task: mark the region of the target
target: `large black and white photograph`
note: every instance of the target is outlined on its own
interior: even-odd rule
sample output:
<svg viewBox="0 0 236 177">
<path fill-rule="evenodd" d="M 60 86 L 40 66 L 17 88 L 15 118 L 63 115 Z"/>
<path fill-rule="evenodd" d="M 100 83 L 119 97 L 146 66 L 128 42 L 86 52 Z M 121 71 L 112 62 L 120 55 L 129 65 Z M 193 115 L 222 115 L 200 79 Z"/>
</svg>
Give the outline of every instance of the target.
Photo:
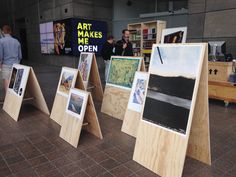
<svg viewBox="0 0 236 177">
<path fill-rule="evenodd" d="M 194 93 L 195 84 L 197 73 L 199 72 L 201 55 L 203 51 L 202 46 L 196 45 L 197 46 L 191 45 L 187 46 L 183 45 L 154 45 L 153 50 L 150 69 L 151 75 L 150 73 L 147 92 L 144 109 L 143 116 L 143 120 L 147 121 L 182 134 L 186 134 L 187 127 Z"/>
</svg>

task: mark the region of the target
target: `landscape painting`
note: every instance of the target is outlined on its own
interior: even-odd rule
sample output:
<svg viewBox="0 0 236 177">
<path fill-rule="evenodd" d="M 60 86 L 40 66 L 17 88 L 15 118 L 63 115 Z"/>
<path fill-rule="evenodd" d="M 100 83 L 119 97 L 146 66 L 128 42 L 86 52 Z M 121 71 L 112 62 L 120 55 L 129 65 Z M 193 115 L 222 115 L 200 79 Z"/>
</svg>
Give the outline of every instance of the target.
<svg viewBox="0 0 236 177">
<path fill-rule="evenodd" d="M 76 71 L 63 68 L 62 70 L 60 79 L 58 89 L 58 93 L 59 93 L 65 96 L 68 96 L 69 92 L 72 87 L 74 87 L 74 85 L 76 78 Z"/>
<path fill-rule="evenodd" d="M 187 32 L 187 27 L 180 27 L 176 28 L 169 28 L 163 29 L 162 34 L 161 44 L 162 43 L 184 43 L 186 42 Z"/>
<path fill-rule="evenodd" d="M 68 100 L 66 112 L 71 115 L 79 119 L 81 119 L 81 116 L 85 113 L 87 101 L 88 99 L 88 93 L 77 89 L 71 89 L 69 94 L 69 98 Z"/>
<path fill-rule="evenodd" d="M 108 75 L 107 82 L 108 85 L 112 85 L 118 87 L 129 89 L 131 89 L 133 82 L 135 74 L 135 72 L 139 70 L 140 68 L 141 59 L 140 58 L 118 57 L 112 57 Z"/>
<path fill-rule="evenodd" d="M 77 95 L 73 93 L 72 93 L 70 97 L 69 105 L 68 106 L 68 110 L 73 112 L 79 115 L 81 114 L 82 104 L 83 106 L 83 97 L 79 96 L 81 95 Z"/>
<path fill-rule="evenodd" d="M 136 112 L 142 112 L 143 102 L 144 104 L 145 95 L 147 84 L 148 74 L 143 72 L 136 72 L 132 88 L 128 105 L 128 108 Z"/>
<path fill-rule="evenodd" d="M 83 81 L 87 82 L 89 80 L 89 76 L 91 68 L 93 56 L 93 53 L 81 53 L 80 55 L 80 59 L 78 68 L 81 73 L 81 75 L 83 79 Z"/>
<path fill-rule="evenodd" d="M 196 78 L 200 70 L 201 59 L 204 53 L 202 45 L 153 45 L 153 51 L 151 60 L 150 73 L 147 92 L 146 97 L 143 114 L 143 120 L 147 121 L 170 130 L 183 134 L 186 134 L 187 127 L 191 109 L 195 88 Z"/>
</svg>

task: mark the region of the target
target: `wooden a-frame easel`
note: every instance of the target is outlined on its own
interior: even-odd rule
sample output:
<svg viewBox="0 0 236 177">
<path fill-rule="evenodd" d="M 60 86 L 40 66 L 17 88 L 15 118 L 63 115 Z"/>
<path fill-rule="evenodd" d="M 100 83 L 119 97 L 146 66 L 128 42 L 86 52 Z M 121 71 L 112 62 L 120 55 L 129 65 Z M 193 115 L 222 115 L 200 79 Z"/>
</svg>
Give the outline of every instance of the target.
<svg viewBox="0 0 236 177">
<path fill-rule="evenodd" d="M 68 96 L 66 96 L 62 95 L 57 92 L 55 96 L 55 97 L 51 113 L 50 118 L 56 122 L 60 125 L 62 125 L 62 120 L 63 122 L 67 102 L 68 98 Z M 71 86 L 73 87 L 71 88 L 77 88 L 83 90 L 85 90 L 85 88 L 80 72 L 76 69 L 66 67 L 62 67 L 68 69 L 66 70 L 71 70 L 77 73 L 76 74 L 75 76 L 76 78 L 75 84 Z M 60 84 L 59 82 L 58 84 Z"/>
<path fill-rule="evenodd" d="M 91 68 L 89 75 L 89 81 L 88 85 L 86 89 L 87 91 L 91 92 L 93 99 L 99 102 L 102 102 L 103 98 L 103 90 L 101 81 L 99 72 L 96 58 L 95 54 L 93 52 L 93 56 Z"/>
<path fill-rule="evenodd" d="M 181 177 L 182 175 L 185 159 L 186 155 L 187 155 L 206 164 L 211 165 L 210 137 L 209 124 L 209 116 L 208 93 L 208 53 L 206 44 L 199 44 L 204 46 L 205 49 L 202 58 L 201 66 L 201 71 L 198 83 L 198 87 L 196 97 L 195 106 L 193 106 L 193 115 L 189 122 L 189 130 L 185 136 L 172 132 L 156 126 L 148 122 L 141 120 L 139 124 L 133 160 L 139 163 L 154 172 L 163 177 Z"/>
<path fill-rule="evenodd" d="M 108 85 L 106 85 L 102 104 L 101 111 L 102 112 L 114 118 L 116 118 L 122 120 L 124 119 L 125 112 L 127 107 L 131 90 L 124 89 Z M 145 71 L 145 64 L 143 59 L 140 59 L 141 64 L 140 71 Z M 137 58 L 136 56 L 135 58 Z"/>
<path fill-rule="evenodd" d="M 139 125 L 139 123 L 141 119 L 142 114 L 141 114 L 142 112 L 135 110 L 130 109 L 128 105 L 125 112 L 123 123 L 122 126 L 121 131 L 131 136 L 136 138 Z M 148 73 L 146 72 L 135 72 L 138 73 L 143 74 L 143 78 L 145 75 L 146 79 L 148 77 Z M 131 94 L 130 97 L 132 96 Z M 132 88 L 133 90 L 133 87 Z M 131 92 L 132 94 L 132 91 Z"/>
<path fill-rule="evenodd" d="M 79 141 L 82 128 L 92 134 L 101 139 L 103 138 L 100 127 L 98 119 L 96 112 L 91 94 L 91 93 L 86 92 L 88 93 L 88 100 L 87 100 L 85 113 L 83 114 L 81 119 L 79 119 L 65 112 L 63 122 L 62 120 L 62 125 L 60 133 L 60 137 L 76 148 L 77 148 Z"/>
<path fill-rule="evenodd" d="M 14 94 L 12 90 L 8 88 L 4 102 L 3 106 L 3 110 L 11 117 L 16 121 L 18 121 L 20 113 L 21 108 L 24 101 L 30 101 L 29 103 L 44 113 L 48 115 L 50 114 L 45 100 L 36 76 L 32 67 L 25 66 L 23 65 L 16 64 L 12 66 L 19 67 L 24 69 L 24 72 L 27 72 L 26 78 L 26 87 L 22 94 L 22 96 L 18 96 Z"/>
</svg>

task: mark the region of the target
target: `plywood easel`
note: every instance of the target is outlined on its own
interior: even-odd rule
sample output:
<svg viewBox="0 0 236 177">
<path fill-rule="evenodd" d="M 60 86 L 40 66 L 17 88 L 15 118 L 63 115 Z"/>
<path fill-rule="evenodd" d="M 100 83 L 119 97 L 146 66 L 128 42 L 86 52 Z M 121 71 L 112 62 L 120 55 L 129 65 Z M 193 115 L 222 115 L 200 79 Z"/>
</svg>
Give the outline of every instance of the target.
<svg viewBox="0 0 236 177">
<path fill-rule="evenodd" d="M 140 108 L 143 106 L 141 105 L 140 105 L 134 109 L 133 107 L 132 109 L 132 104 L 134 104 L 132 100 L 133 100 L 134 93 L 136 89 L 137 84 L 137 80 L 140 79 L 144 80 L 147 84 L 147 79 L 149 75 L 147 72 L 136 72 L 135 77 L 132 88 L 130 96 L 128 105 L 127 106 L 123 122 L 122 126 L 121 131 L 131 136 L 136 137 L 138 128 L 139 127 L 139 123 L 141 119 L 142 114 L 142 110 Z M 129 105 L 130 103 L 130 107 Z M 146 86 L 147 88 L 147 85 Z M 145 89 L 146 91 L 146 88 Z"/>
<path fill-rule="evenodd" d="M 189 130 L 186 135 L 181 135 L 164 129 L 142 120 L 140 122 L 138 131 L 133 159 L 140 164 L 154 172 L 163 177 L 181 177 L 183 170 L 186 154 L 200 161 L 209 165 L 211 164 L 210 140 L 209 125 L 209 120 L 208 93 L 208 52 L 205 48 L 205 53 L 202 57 L 202 67 L 200 76 L 198 82 L 197 79 L 195 83 L 199 85 L 197 93 L 195 105 L 193 108 L 193 116 L 189 120 L 190 125 Z M 207 44 L 203 46 L 207 49 Z"/>
<path fill-rule="evenodd" d="M 45 100 L 43 95 L 39 84 L 33 69 L 34 68 L 25 66 L 23 67 L 26 68 L 29 70 L 29 74 L 28 74 L 26 79 L 27 79 L 26 89 L 25 90 L 22 97 L 20 97 L 16 95 L 9 89 L 7 91 L 3 106 L 3 110 L 7 113 L 17 122 L 19 117 L 22 104 L 25 101 L 33 100 L 34 101 L 30 102 L 32 104 L 38 109 L 44 113 L 48 115 L 50 114 Z"/>
<path fill-rule="evenodd" d="M 131 90 L 128 90 L 120 88 L 114 87 L 115 86 L 106 85 L 104 93 L 103 101 L 101 109 L 101 113 L 102 112 L 110 116 L 118 119 L 123 120 L 129 99 L 130 94 Z M 145 64 L 143 59 L 142 58 L 141 63 L 140 71 L 145 71 Z"/>
<path fill-rule="evenodd" d="M 139 125 L 139 123 L 141 119 L 141 113 L 139 112 L 134 111 L 127 108 L 125 114 L 122 126 L 121 131 L 131 136 L 136 138 Z"/>
<path fill-rule="evenodd" d="M 95 54 L 93 54 L 92 66 L 91 67 L 89 78 L 89 85 L 87 89 L 87 91 L 91 92 L 92 95 L 94 100 L 101 102 L 102 102 L 103 98 L 103 90 L 102 86 L 99 72 L 96 58 Z M 91 84 L 91 88 L 90 86 Z"/>
<path fill-rule="evenodd" d="M 208 54 L 206 51 L 205 55 L 202 71 L 200 79 L 200 83 L 198 91 L 197 99 L 196 100 L 196 104 L 193 117 L 192 124 L 188 145 L 187 155 L 193 158 L 202 162 L 210 165 L 211 163 L 210 139 L 209 120 L 209 113 L 208 92 Z"/>
<path fill-rule="evenodd" d="M 56 94 L 53 105 L 51 113 L 50 118 L 56 122 L 60 125 L 62 125 L 62 121 L 63 121 L 65 115 L 64 115 L 66 107 L 68 97 L 62 95 L 58 93 L 56 93 Z M 76 70 L 76 81 L 74 86 L 71 87 L 78 88 L 82 90 L 85 90 L 84 84 L 80 72 L 76 69 L 68 68 L 71 70 Z M 66 68 L 65 66 L 64 68 Z"/>
<path fill-rule="evenodd" d="M 89 94 L 86 110 L 84 115 L 81 116 L 83 117 L 81 120 L 65 112 L 60 133 L 60 137 L 76 148 L 77 148 L 79 141 L 82 128 L 89 132 L 90 133 L 101 139 L 103 138 L 100 127 L 98 119 L 96 112 L 91 94 Z"/>
</svg>

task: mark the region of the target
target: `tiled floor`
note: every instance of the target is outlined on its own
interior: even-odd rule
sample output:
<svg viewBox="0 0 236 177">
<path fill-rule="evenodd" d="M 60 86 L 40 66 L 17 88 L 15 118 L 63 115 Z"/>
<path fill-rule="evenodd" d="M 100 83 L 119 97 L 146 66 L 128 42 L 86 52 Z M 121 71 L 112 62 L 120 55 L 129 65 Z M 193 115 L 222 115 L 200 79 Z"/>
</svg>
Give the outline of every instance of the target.
<svg viewBox="0 0 236 177">
<path fill-rule="evenodd" d="M 100 140 L 93 136 L 85 132 L 82 133 L 78 149 L 73 148 L 59 137 L 60 127 L 46 116 L 31 106 L 27 104 L 23 106 L 19 122 L 14 122 L 7 114 L 0 110 L 0 177 L 32 177 L 36 176 L 53 177 L 61 177 L 65 176 L 78 177 L 153 177 L 158 176 L 131 160 L 134 148 L 135 139 L 125 134 L 120 131 L 122 122 L 100 113 L 100 105 L 96 104 L 99 120 L 103 133 L 104 139 Z M 211 145 L 212 155 L 212 167 L 210 167 L 190 158 L 186 158 L 185 169 L 184 167 L 183 177 L 236 177 L 236 105 L 231 105 L 226 109 L 223 103 L 218 101 L 210 101 L 210 108 Z M 34 67 L 50 110 L 51 109 L 61 68 L 38 65 Z"/>
</svg>

